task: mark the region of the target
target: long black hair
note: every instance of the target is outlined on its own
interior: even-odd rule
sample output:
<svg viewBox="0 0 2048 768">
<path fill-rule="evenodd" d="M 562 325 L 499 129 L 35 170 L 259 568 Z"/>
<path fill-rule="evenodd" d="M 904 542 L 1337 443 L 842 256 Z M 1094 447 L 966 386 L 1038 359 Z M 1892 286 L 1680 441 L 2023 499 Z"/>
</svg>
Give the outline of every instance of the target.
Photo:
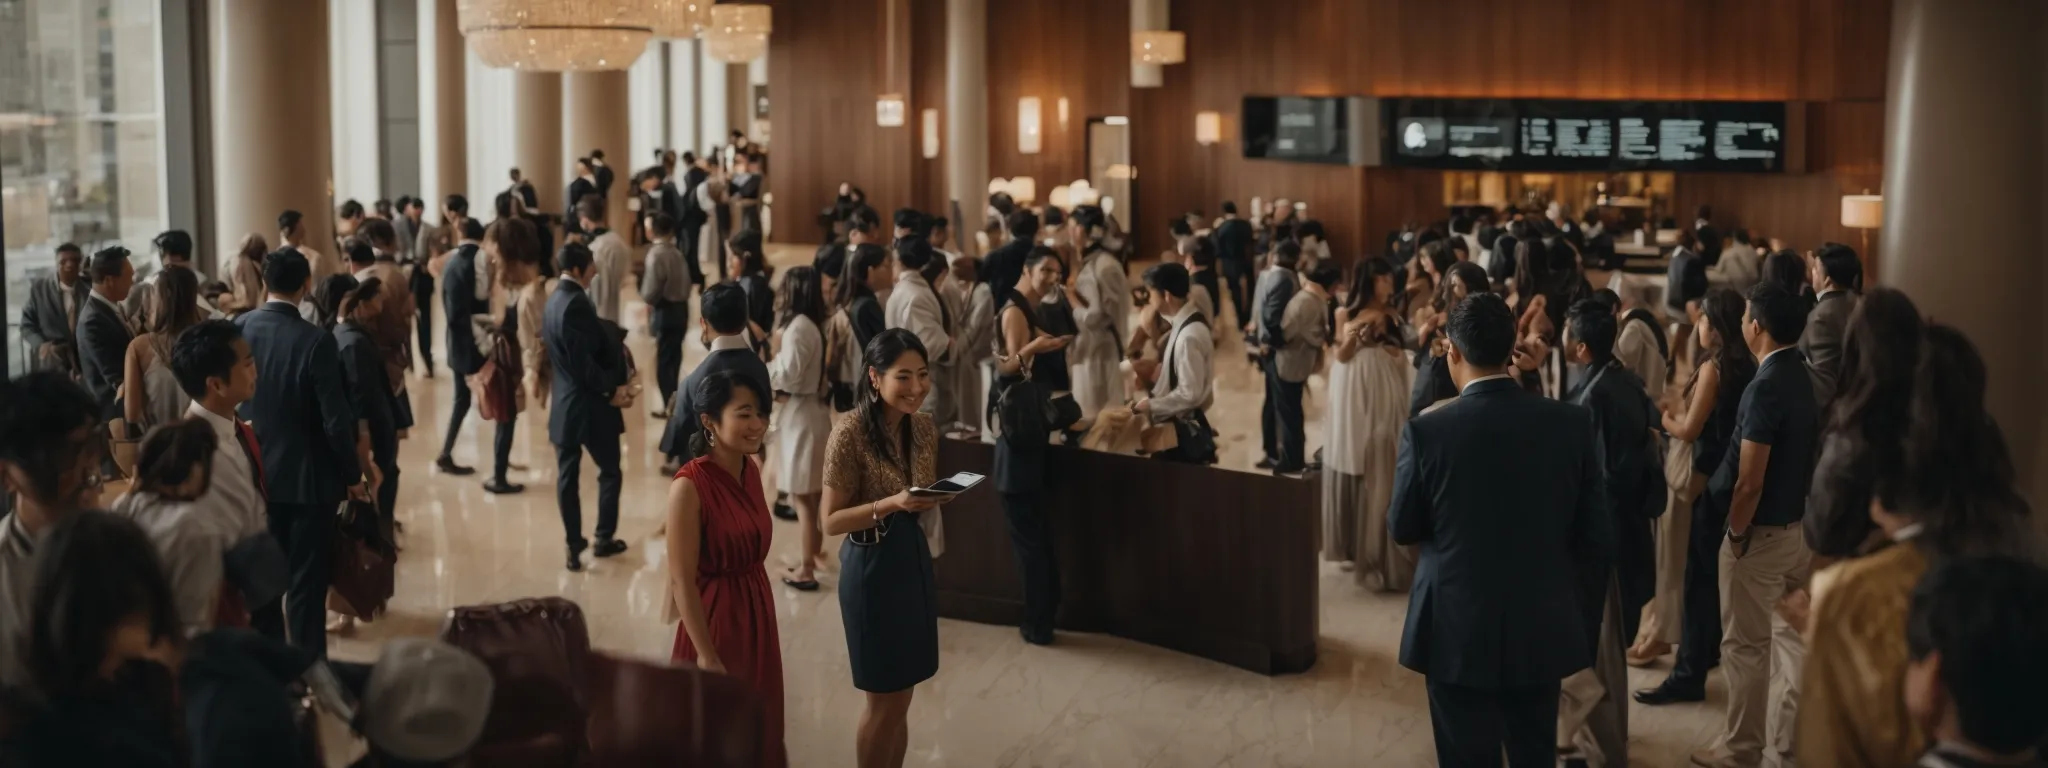
<svg viewBox="0 0 2048 768">
<path fill-rule="evenodd" d="M 1701 299 L 1700 309 L 1701 321 L 1717 331 L 1721 341 L 1720 347 L 1714 351 L 1712 359 L 1718 370 L 1720 385 L 1723 389 L 1752 379 L 1758 364 L 1742 337 L 1742 317 L 1746 309 L 1746 300 L 1734 290 L 1723 288 L 1711 291 Z M 1684 391 L 1689 398 L 1699 377 L 1696 367 Z"/>
<path fill-rule="evenodd" d="M 692 458 L 706 456 L 710 449 L 710 432 L 702 423 L 703 417 L 709 416 L 715 423 L 741 390 L 750 391 L 755 396 L 757 409 L 765 408 L 770 399 L 757 380 L 734 370 L 714 372 L 698 383 L 691 393 L 693 412 L 688 416 L 696 422 L 697 430 L 690 435 L 687 447 Z"/>
<path fill-rule="evenodd" d="M 211 469 L 219 437 L 204 419 L 193 418 L 168 423 L 154 428 L 142 440 L 137 454 L 134 488 L 162 494 L 186 484 L 195 470 L 205 472 L 211 483 Z"/>
<path fill-rule="evenodd" d="M 1984 404 L 1988 380 L 1986 363 L 1965 334 L 1947 325 L 1931 324 L 1924 329 L 1922 351 L 1915 376 L 1910 422 L 1903 440 L 1902 460 L 1896 467 L 1878 467 L 1875 495 L 1888 510 L 1909 514 L 1925 526 L 1918 540 L 1940 556 L 2014 553 L 2038 557 L 2024 521 L 2031 509 L 2015 488 L 2016 472 L 2006 441 Z"/>
<path fill-rule="evenodd" d="M 889 329 L 872 338 L 863 352 L 863 371 L 856 384 L 855 413 L 867 445 L 877 456 L 901 464 L 908 475 L 910 457 L 904 454 L 908 449 L 908 439 L 888 434 L 886 413 L 887 405 L 882 402 L 880 392 L 873 381 L 884 375 L 906 353 L 915 352 L 922 361 L 929 362 L 928 353 L 918 337 L 906 329 Z M 908 436 L 910 427 L 906 420 L 901 431 L 904 436 Z"/>
<path fill-rule="evenodd" d="M 80 511 L 62 518 L 38 547 L 29 635 L 29 666 L 38 690 L 51 698 L 82 690 L 98 679 L 113 633 L 124 623 L 140 614 L 154 642 L 175 642 L 181 639 L 181 622 L 160 557 L 146 533 L 133 521 L 110 512 Z"/>
<path fill-rule="evenodd" d="M 340 313 L 341 304 L 344 298 L 360 286 L 360 282 L 352 275 L 336 274 L 323 279 L 314 289 L 313 299 L 319 326 L 324 330 L 331 331 L 341 318 Z"/>
<path fill-rule="evenodd" d="M 781 290 L 777 294 L 778 306 L 777 326 L 786 326 L 797 316 L 807 317 L 822 329 L 828 310 L 818 270 L 810 266 L 796 266 L 784 271 Z"/>
<path fill-rule="evenodd" d="M 1485 270 L 1475 263 L 1468 261 L 1459 261 L 1452 264 L 1444 273 L 1444 279 L 1439 285 L 1434 304 L 1437 311 L 1446 312 L 1458 301 L 1454 295 L 1456 285 L 1462 284 L 1466 289 L 1468 295 L 1489 292 L 1491 285 L 1490 280 Z"/>
<path fill-rule="evenodd" d="M 1807 292 L 1807 278 L 1804 259 L 1796 252 L 1789 250 L 1781 250 L 1767 256 L 1763 263 L 1761 281 L 1779 284 L 1795 295 L 1802 295 Z"/>
<path fill-rule="evenodd" d="M 1344 303 L 1344 309 L 1353 313 L 1370 306 L 1377 289 L 1376 282 L 1379 277 L 1393 275 L 1394 267 L 1382 257 L 1366 256 L 1353 265 L 1350 287 Z M 1391 303 L 1393 296 L 1387 296 L 1387 303 Z"/>
<path fill-rule="evenodd" d="M 867 276 L 872 269 L 884 265 L 890 257 L 888 249 L 878 244 L 864 243 L 851 248 L 846 264 L 843 268 L 837 286 L 836 307 L 850 307 L 858 298 L 874 295 L 874 291 L 867 285 Z"/>
<path fill-rule="evenodd" d="M 1894 289 L 1877 288 L 1862 299 L 1852 313 L 1844 337 L 1841 365 L 1841 386 L 1835 398 L 1827 427 L 1832 430 L 1857 432 L 1878 445 L 1890 444 L 1896 449 L 1896 441 L 1903 438 L 1912 397 L 1913 381 L 1922 351 L 1924 321 L 1916 305 L 1904 293 Z"/>
</svg>

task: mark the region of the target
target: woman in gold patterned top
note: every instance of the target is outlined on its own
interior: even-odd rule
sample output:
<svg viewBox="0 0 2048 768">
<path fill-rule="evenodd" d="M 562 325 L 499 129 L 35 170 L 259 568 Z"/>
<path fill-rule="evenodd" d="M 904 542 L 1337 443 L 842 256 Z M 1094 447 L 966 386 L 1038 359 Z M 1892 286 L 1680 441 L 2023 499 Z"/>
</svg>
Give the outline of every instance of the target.
<svg viewBox="0 0 2048 768">
<path fill-rule="evenodd" d="M 915 685 L 935 675 L 938 665 L 936 594 L 931 551 L 920 523 L 922 513 L 932 512 L 949 497 L 913 496 L 908 489 L 932 485 L 936 481 L 938 432 L 930 416 L 917 413 L 932 387 L 928 356 L 916 336 L 900 328 L 880 332 L 864 349 L 864 374 L 857 383 L 855 410 L 838 419 L 827 442 L 822 509 L 831 510 L 822 522 L 826 536 L 846 534 L 840 557 L 842 565 L 839 598 L 855 686 L 866 693 L 866 704 L 857 735 L 857 764 L 863 768 L 902 765 L 908 746 L 907 716 Z"/>
<path fill-rule="evenodd" d="M 1987 379 L 1984 361 L 1961 332 L 1940 324 L 1925 328 L 1902 452 L 1868 452 L 1872 463 L 1869 514 L 1890 544 L 1870 555 L 1838 563 L 1814 576 L 1796 750 L 1798 764 L 1839 767 L 1911 765 L 1926 747 L 1926 737 L 1904 707 L 1903 684 L 1908 653 L 1904 628 L 1914 586 L 1934 565 L 1945 559 L 1989 555 L 2040 556 L 2028 522 L 2028 506 L 2015 489 L 2015 470 L 2002 435 L 1983 406 Z M 1836 498 L 1855 489 L 1836 488 Z"/>
</svg>

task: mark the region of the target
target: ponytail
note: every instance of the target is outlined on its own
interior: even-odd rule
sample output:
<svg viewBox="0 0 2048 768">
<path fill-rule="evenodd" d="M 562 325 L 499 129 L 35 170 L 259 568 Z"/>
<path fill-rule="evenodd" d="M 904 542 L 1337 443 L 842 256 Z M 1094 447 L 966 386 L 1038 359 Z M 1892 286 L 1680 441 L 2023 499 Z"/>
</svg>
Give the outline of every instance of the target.
<svg viewBox="0 0 2048 768">
<path fill-rule="evenodd" d="M 381 292 L 381 278 L 371 277 L 361 281 L 352 289 L 348 290 L 340 297 L 335 314 L 337 322 L 352 315 L 360 306 L 377 298 Z"/>
</svg>

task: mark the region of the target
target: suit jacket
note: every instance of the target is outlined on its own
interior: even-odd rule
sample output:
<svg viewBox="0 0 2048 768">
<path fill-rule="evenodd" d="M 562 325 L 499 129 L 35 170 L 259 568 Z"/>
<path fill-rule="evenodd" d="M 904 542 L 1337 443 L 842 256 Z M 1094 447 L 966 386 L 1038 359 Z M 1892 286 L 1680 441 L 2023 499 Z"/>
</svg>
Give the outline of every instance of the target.
<svg viewBox="0 0 2048 768">
<path fill-rule="evenodd" d="M 103 419 L 111 419 L 123 415 L 117 402 L 125 372 L 125 352 L 134 337 L 118 306 L 105 303 L 89 294 L 80 306 L 76 335 L 80 368 L 84 383 L 101 405 Z"/>
<path fill-rule="evenodd" d="M 613 391 L 627 382 L 627 372 L 619 345 L 597 317 L 596 305 L 582 286 L 565 277 L 547 299 L 542 336 L 552 367 L 552 394 L 549 430 L 550 442 L 558 446 L 579 445 L 588 440 L 615 439 L 624 429 L 620 409 L 610 403 Z"/>
<path fill-rule="evenodd" d="M 1843 345 L 1850 316 L 1859 302 L 1858 294 L 1845 290 L 1837 290 L 1822 296 L 1810 312 L 1807 325 L 1798 344 L 1799 350 L 1811 364 L 1817 398 L 1824 414 L 1838 389 Z"/>
<path fill-rule="evenodd" d="M 374 459 L 381 463 L 395 463 L 398 449 L 396 409 L 391 387 L 381 357 L 381 353 L 367 329 L 348 320 L 336 325 L 334 332 L 350 402 L 360 421 L 367 422 Z"/>
<path fill-rule="evenodd" d="M 1299 281 L 1295 270 L 1270 267 L 1259 274 L 1255 288 L 1256 304 L 1253 309 L 1257 318 L 1256 336 L 1261 343 L 1277 349 L 1284 343 L 1284 323 L 1286 307 L 1299 289 Z"/>
<path fill-rule="evenodd" d="M 442 272 L 441 294 L 446 321 L 446 360 L 451 369 L 462 375 L 473 374 L 481 368 L 484 356 L 477 346 L 472 321 L 476 314 L 488 312 L 488 301 L 478 299 L 477 282 L 478 245 L 464 244 L 451 253 Z"/>
<path fill-rule="evenodd" d="M 756 379 L 763 392 L 772 392 L 771 379 L 766 365 L 749 345 L 712 351 L 690 373 L 679 386 L 675 404 L 661 443 L 662 452 L 671 455 L 682 455 L 688 452 L 689 439 L 699 430 L 699 422 L 692 413 L 694 406 L 691 397 L 698 383 L 713 374 L 725 371 L 732 371 Z M 768 406 L 772 409 L 772 399 Z"/>
<path fill-rule="evenodd" d="M 609 197 L 615 177 L 615 171 L 607 164 L 597 164 L 592 171 L 596 181 L 595 188 L 599 194 Z"/>
<path fill-rule="evenodd" d="M 1643 513 L 1652 496 L 1660 507 L 1666 499 L 1662 472 L 1651 472 L 1654 459 L 1649 441 L 1650 430 L 1661 423 L 1656 407 L 1641 380 L 1616 360 L 1603 372 L 1589 370 L 1587 379 L 1566 400 L 1591 411 L 1603 464 L 1607 508 L 1617 544 L 1612 562 L 1621 589 L 1624 636 L 1632 636 L 1643 605 L 1654 595 L 1656 574 L 1651 518 Z M 1608 569 L 1595 567 L 1598 563 L 1581 562 L 1583 608 L 1588 609 L 1589 637 L 1597 637 L 1600 611 L 1606 590 Z"/>
<path fill-rule="evenodd" d="M 1766 356 L 1741 398 L 1736 415 L 1736 425 L 1720 465 L 1706 487 L 1726 509 L 1740 471 L 1741 442 L 1747 441 L 1772 446 L 1752 524 L 1757 525 L 1788 525 L 1802 520 L 1819 449 L 1819 412 L 1811 376 L 1798 350 L 1789 348 Z"/>
<path fill-rule="evenodd" d="M 684 175 L 682 184 L 678 189 L 682 197 L 680 204 L 681 214 L 678 219 L 686 231 L 694 232 L 708 220 L 708 215 L 701 206 L 693 204 L 691 198 L 699 187 L 709 179 L 709 172 L 693 166 Z"/>
<path fill-rule="evenodd" d="M 269 502 L 322 506 L 339 503 L 348 488 L 362 480 L 356 451 L 357 415 L 349 400 L 335 336 L 304 320 L 293 305 L 272 301 L 235 319 L 250 347 L 260 381 L 254 397 L 239 408 L 240 417 L 251 422 L 260 446 Z"/>
<path fill-rule="evenodd" d="M 1217 227 L 1212 235 L 1214 239 L 1219 262 L 1231 262 L 1244 263 L 1249 261 L 1252 241 L 1252 232 L 1249 222 L 1240 218 L 1232 218 L 1224 221 Z"/>
<path fill-rule="evenodd" d="M 61 367 L 76 368 L 77 354 L 75 313 L 81 313 L 89 299 L 89 283 L 81 275 L 67 290 L 53 277 L 36 280 L 30 288 L 30 295 L 20 317 L 21 338 L 26 346 L 26 358 L 34 370 L 52 367 L 40 358 L 38 350 L 45 342 L 53 342 L 67 347 L 59 353 L 67 362 Z M 73 310 L 68 314 L 64 306 L 64 294 L 68 291 L 72 296 Z"/>
<path fill-rule="evenodd" d="M 1585 409 L 1522 391 L 1512 379 L 1474 381 L 1457 400 L 1408 422 L 1401 435 L 1388 520 L 1393 539 L 1421 547 L 1400 650 L 1400 664 L 1434 680 L 1488 691 L 1550 684 L 1593 663 L 1594 646 L 1583 624 L 1575 563 L 1606 560 L 1612 549 L 1598 442 Z"/>
</svg>

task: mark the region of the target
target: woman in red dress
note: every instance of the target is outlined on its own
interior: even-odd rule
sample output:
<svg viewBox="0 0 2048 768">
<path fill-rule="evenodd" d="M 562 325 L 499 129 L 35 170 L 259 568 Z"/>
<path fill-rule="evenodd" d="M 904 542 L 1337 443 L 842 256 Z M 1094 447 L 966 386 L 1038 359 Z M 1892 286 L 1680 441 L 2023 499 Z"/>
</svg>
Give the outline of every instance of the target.
<svg viewBox="0 0 2048 768">
<path fill-rule="evenodd" d="M 768 424 L 761 384 L 734 372 L 721 372 L 701 380 L 692 394 L 699 430 L 689 441 L 693 459 L 680 468 L 670 490 L 667 523 L 669 591 L 680 619 L 672 659 L 750 682 L 764 704 L 765 724 L 763 766 L 785 766 L 783 677 L 775 610 L 765 564 L 769 551 L 772 525 L 758 466 L 750 457 L 760 451 Z"/>
</svg>

